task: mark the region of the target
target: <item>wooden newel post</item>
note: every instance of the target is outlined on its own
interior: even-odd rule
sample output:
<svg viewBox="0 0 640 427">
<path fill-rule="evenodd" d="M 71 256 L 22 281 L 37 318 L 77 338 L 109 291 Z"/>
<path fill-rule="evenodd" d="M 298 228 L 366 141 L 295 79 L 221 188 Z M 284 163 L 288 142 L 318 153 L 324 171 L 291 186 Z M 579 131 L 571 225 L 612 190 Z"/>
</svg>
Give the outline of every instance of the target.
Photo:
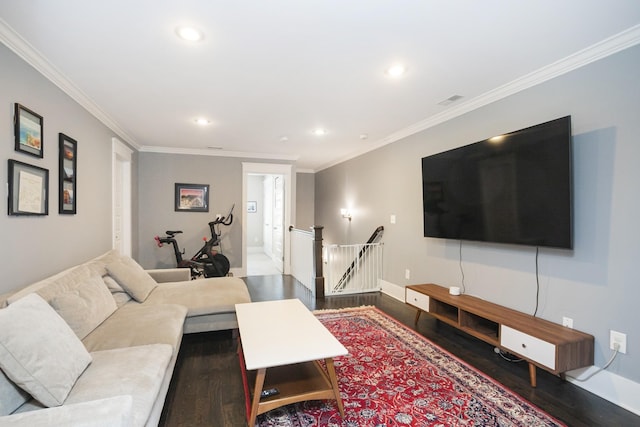
<svg viewBox="0 0 640 427">
<path fill-rule="evenodd" d="M 313 275 L 315 283 L 315 299 L 324 298 L 325 294 L 324 287 L 323 266 L 322 249 L 322 241 L 323 239 L 322 234 L 323 226 L 313 226 L 314 233 L 313 248 Z"/>
</svg>

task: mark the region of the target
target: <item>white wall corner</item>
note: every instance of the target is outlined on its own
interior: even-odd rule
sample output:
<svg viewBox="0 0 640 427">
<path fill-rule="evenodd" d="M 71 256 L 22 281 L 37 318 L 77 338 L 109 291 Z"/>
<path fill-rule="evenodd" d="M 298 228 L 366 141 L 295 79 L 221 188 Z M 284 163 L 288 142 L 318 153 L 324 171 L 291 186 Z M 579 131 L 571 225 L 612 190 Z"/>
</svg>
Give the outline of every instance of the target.
<svg viewBox="0 0 640 427">
<path fill-rule="evenodd" d="M 567 380 L 572 383 L 637 415 L 640 415 L 640 384 L 618 375 L 607 371 L 603 371 L 596 374 L 586 381 L 579 381 L 575 378 L 586 378 L 599 368 L 592 366 L 590 367 L 568 372 L 566 376 Z"/>
<path fill-rule="evenodd" d="M 398 300 L 404 303 L 405 301 L 405 287 L 380 279 L 381 292 Z"/>
</svg>

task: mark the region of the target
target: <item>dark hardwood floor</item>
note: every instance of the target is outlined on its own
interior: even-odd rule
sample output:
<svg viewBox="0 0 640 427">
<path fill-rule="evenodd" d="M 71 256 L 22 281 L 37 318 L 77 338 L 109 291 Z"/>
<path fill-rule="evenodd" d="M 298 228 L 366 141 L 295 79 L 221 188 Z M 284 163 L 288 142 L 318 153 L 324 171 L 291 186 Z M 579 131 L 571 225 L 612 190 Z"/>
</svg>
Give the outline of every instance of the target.
<svg viewBox="0 0 640 427">
<path fill-rule="evenodd" d="M 418 325 L 414 327 L 415 309 L 381 293 L 332 297 L 316 301 L 292 276 L 252 276 L 245 279 L 253 301 L 261 301 L 291 298 L 298 298 L 311 310 L 373 305 L 491 377 L 570 426 L 640 426 L 640 417 L 590 393 L 545 371 L 538 370 L 537 388 L 530 387 L 527 363 L 515 363 L 506 361 L 493 351 L 493 347 L 461 332 L 426 315 L 421 315 Z M 241 375 L 236 352 L 236 344 L 229 331 L 185 335 L 159 425 L 170 427 L 220 426 L 231 427 L 246 425 L 245 404 Z"/>
</svg>

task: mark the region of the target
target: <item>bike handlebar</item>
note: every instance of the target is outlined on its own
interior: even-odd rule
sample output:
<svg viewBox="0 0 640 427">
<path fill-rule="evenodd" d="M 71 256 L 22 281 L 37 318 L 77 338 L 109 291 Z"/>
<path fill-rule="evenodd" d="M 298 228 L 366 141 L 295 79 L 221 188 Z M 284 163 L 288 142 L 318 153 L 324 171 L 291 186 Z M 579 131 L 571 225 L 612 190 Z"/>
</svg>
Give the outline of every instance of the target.
<svg viewBox="0 0 640 427">
<path fill-rule="evenodd" d="M 213 221 L 209 222 L 209 227 L 220 224 L 227 226 L 231 225 L 233 221 L 233 214 L 229 214 L 228 216 L 222 216 L 218 217 Z"/>
<path fill-rule="evenodd" d="M 162 247 L 164 243 L 170 243 L 176 239 L 170 238 L 164 237 L 166 238 L 160 238 L 159 236 L 155 236 L 154 239 L 156 242 L 158 247 Z"/>
</svg>

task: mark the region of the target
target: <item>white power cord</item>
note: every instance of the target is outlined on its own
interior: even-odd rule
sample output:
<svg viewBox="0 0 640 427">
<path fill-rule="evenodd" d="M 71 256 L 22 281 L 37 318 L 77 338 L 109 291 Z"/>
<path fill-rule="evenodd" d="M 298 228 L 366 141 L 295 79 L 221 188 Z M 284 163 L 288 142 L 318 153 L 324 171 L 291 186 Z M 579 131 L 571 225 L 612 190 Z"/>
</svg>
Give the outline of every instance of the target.
<svg viewBox="0 0 640 427">
<path fill-rule="evenodd" d="M 567 375 L 570 379 L 571 378 L 576 381 L 583 382 L 588 380 L 598 373 L 602 371 L 607 369 L 611 364 L 615 358 L 618 353 L 619 349 L 619 344 L 615 342 L 614 347 L 614 351 L 612 355 L 606 364 L 602 367 L 593 372 L 585 378 L 578 378 Z"/>
</svg>

